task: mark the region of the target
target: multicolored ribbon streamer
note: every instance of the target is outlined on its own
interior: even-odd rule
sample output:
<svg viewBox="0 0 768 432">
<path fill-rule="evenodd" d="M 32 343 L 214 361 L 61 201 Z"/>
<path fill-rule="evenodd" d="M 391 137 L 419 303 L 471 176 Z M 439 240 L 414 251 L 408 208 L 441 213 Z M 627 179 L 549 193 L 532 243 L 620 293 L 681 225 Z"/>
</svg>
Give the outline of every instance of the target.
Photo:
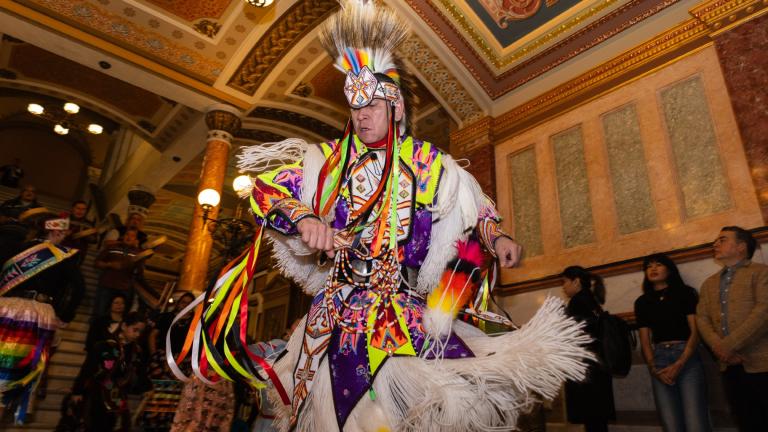
<svg viewBox="0 0 768 432">
<path fill-rule="evenodd" d="M 210 386 L 222 378 L 232 381 L 240 380 L 258 389 L 265 387 L 267 379 L 259 375 L 258 368 L 264 371 L 286 405 L 291 404 L 287 394 L 274 370 L 266 360 L 250 351 L 246 339 L 248 319 L 248 287 L 253 277 L 263 236 L 265 218 L 263 224 L 257 227 L 253 243 L 242 255 L 225 266 L 213 284 L 175 317 L 171 327 L 182 318 L 194 310 L 195 315 L 192 320 L 183 346 L 177 360 L 173 356 L 171 346 L 170 331 L 166 334 L 167 360 L 174 375 L 182 381 L 190 380 L 178 366 L 191 351 L 192 368 L 195 376 Z M 208 379 L 212 375 L 217 378 Z"/>
</svg>

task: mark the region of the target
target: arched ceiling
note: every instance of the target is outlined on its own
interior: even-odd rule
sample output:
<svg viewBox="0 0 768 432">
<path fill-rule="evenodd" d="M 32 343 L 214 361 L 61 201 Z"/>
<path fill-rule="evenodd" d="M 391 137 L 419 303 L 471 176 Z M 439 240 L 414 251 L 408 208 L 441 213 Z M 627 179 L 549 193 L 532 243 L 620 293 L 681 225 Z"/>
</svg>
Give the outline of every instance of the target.
<svg viewBox="0 0 768 432">
<path fill-rule="evenodd" d="M 4 68 L 13 72 L 32 57 L 41 71 L 36 74 L 27 67 L 17 79 L 51 83 L 84 89 L 84 82 L 97 83 L 96 73 L 100 73 L 105 84 L 111 76 L 128 83 L 93 88 L 91 96 L 110 106 L 145 130 L 151 138 L 176 103 L 198 109 L 171 86 L 143 86 L 143 81 L 161 78 L 204 97 L 196 103 L 230 102 L 253 118 L 269 120 L 260 109 L 265 108 L 294 112 L 323 123 L 322 127 L 309 120 L 298 127 L 308 126 L 310 137 L 342 128 L 348 112 L 339 94 L 343 75 L 335 71 L 316 40 L 318 26 L 338 8 L 337 0 L 278 0 L 267 8 L 252 7 L 242 0 L 11 0 L 0 3 L 0 22 L 5 33 L 30 43 L 14 48 Z M 423 105 L 414 110 L 417 119 L 438 109 L 444 130 L 451 130 L 480 119 L 502 107 L 521 101 L 503 102 L 505 97 L 559 66 L 665 10 L 685 1 L 669 0 L 432 0 L 384 1 L 415 29 L 400 53 L 416 77 Z M 91 58 L 80 67 L 63 67 L 73 59 L 57 58 L 57 45 L 74 44 L 93 51 Z M 98 55 L 126 62 L 136 73 L 97 69 Z M 54 73 L 65 69 L 78 72 Z M 141 96 L 146 91 L 156 96 Z"/>
<path fill-rule="evenodd" d="M 268 8 L 256 8 L 241 0 L 1 0 L 0 9 L 0 122 L 23 118 L 25 105 L 33 98 L 76 101 L 91 115 L 127 128 L 162 152 L 182 155 L 207 106 L 225 102 L 243 111 L 243 128 L 236 134 L 234 146 L 249 145 L 292 137 L 315 141 L 338 137 L 350 114 L 341 93 L 343 77 L 333 66 L 317 40 L 320 24 L 338 8 L 337 0 L 277 0 Z M 499 116 L 691 16 L 687 13 L 696 0 L 382 0 L 410 24 L 413 32 L 399 53 L 413 76 L 412 122 L 418 136 L 447 148 L 451 132 L 489 116 Z M 188 151 L 157 195 L 149 222 L 154 230 L 171 238 L 158 258 L 168 261 L 166 267 L 176 265 L 182 252 L 201 164 L 204 138 L 201 134 L 194 151 Z M 107 144 L 87 136 L 95 167 L 103 161 Z M 170 159 L 164 153 L 158 160 Z"/>
</svg>

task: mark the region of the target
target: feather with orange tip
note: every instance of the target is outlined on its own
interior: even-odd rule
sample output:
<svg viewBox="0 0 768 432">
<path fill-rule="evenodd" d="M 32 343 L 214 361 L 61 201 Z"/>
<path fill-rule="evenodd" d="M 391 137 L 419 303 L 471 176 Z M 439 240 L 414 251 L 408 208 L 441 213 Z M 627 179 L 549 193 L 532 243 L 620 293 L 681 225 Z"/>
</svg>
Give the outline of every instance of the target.
<svg viewBox="0 0 768 432">
<path fill-rule="evenodd" d="M 457 245 L 458 253 L 456 258 L 449 262 L 441 278 L 440 282 L 429 295 L 427 299 L 428 310 L 425 315 L 425 320 L 424 324 L 428 333 L 439 337 L 446 336 L 450 331 L 451 323 L 462 309 L 474 296 L 479 286 L 485 261 L 485 257 L 480 241 L 476 237 L 472 236 L 465 241 L 459 241 Z"/>
</svg>

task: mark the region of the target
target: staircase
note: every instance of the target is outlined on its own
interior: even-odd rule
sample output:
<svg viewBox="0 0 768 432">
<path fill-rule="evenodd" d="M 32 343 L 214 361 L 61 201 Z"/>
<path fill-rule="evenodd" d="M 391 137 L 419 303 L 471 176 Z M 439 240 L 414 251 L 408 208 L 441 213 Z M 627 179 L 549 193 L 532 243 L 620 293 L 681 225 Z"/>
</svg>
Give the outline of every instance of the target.
<svg viewBox="0 0 768 432">
<path fill-rule="evenodd" d="M 98 283 L 98 272 L 93 265 L 99 250 L 92 244 L 81 267 L 86 287 L 86 292 L 73 321 L 66 328 L 57 330 L 55 340 L 61 339 L 55 352 L 49 361 L 47 385 L 46 383 L 47 396 L 43 399 L 35 399 L 32 406 L 32 412 L 28 414 L 26 424 L 20 426 L 14 425 L 12 413 L 8 410 L 0 421 L 0 430 L 11 432 L 32 432 L 53 431 L 59 421 L 61 404 L 64 397 L 69 391 L 85 359 L 84 343 L 86 337 Z M 68 210 L 69 204 L 65 200 L 40 196 L 39 202 L 51 210 L 57 212 Z M 0 202 L 17 196 L 17 190 L 0 186 Z"/>
</svg>

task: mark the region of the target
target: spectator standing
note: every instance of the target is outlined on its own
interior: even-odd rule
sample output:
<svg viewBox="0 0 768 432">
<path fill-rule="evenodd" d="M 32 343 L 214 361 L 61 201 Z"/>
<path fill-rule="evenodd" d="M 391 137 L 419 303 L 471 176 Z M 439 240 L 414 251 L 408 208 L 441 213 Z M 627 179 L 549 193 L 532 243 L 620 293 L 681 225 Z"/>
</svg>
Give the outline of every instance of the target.
<svg viewBox="0 0 768 432">
<path fill-rule="evenodd" d="M 586 378 L 581 382 L 566 381 L 565 387 L 567 418 L 570 423 L 584 424 L 586 432 L 608 432 L 607 422 L 615 420 L 615 410 L 611 375 L 599 363 L 591 362 L 588 368 Z M 594 340 L 587 348 L 597 356 L 601 344 L 598 333 L 597 322 L 602 309 L 601 305 L 605 303 L 605 288 L 601 277 L 591 273 L 579 266 L 572 266 L 565 269 L 562 274 L 563 282 L 563 290 L 569 301 L 565 313 L 577 320 L 585 323 L 585 330 Z"/>
<path fill-rule="evenodd" d="M 27 185 L 20 189 L 20 196 L 4 201 L 0 206 L 0 262 L 3 262 L 15 254 L 20 251 L 21 246 L 27 239 L 29 228 L 20 220 L 20 216 L 25 212 L 29 210 L 42 207 L 37 201 L 36 192 L 34 186 Z"/>
<path fill-rule="evenodd" d="M 81 265 L 85 258 L 90 244 L 95 242 L 97 232 L 94 228 L 94 222 L 87 218 L 88 206 L 85 201 L 80 200 L 73 202 L 70 213 L 70 227 L 71 233 L 64 242 L 66 246 L 75 248 L 79 250 L 78 259 L 78 264 Z"/>
<path fill-rule="evenodd" d="M 127 396 L 134 378 L 139 369 L 137 363 L 138 355 L 136 342 L 145 328 L 145 321 L 138 313 L 133 312 L 126 315 L 117 332 L 110 338 L 96 343 L 88 353 L 85 361 L 75 381 L 72 391 L 72 403 L 82 403 L 82 412 L 85 432 L 130 431 L 130 417 Z"/>
<path fill-rule="evenodd" d="M 643 264 L 644 276 L 643 293 L 635 302 L 634 310 L 639 330 L 642 353 L 651 375 L 654 398 L 664 431 L 669 432 L 707 432 L 712 430 L 709 417 L 706 383 L 703 365 L 697 350 L 699 340 L 695 317 L 698 296 L 696 290 L 684 284 L 676 264 L 664 254 L 654 254 L 645 258 Z"/>
<path fill-rule="evenodd" d="M 0 183 L 4 186 L 15 188 L 19 187 L 19 183 L 24 176 L 24 171 L 21 167 L 21 159 L 15 158 L 13 163 L 3 166 L 0 170 Z"/>
<path fill-rule="evenodd" d="M 62 322 L 68 323 L 74 318 L 76 309 L 84 293 L 84 280 L 74 260 L 76 251 L 60 245 L 68 230 L 68 219 L 58 217 L 45 221 L 46 237 L 25 244 L 22 251 L 6 262 L 0 275 L 0 354 L 0 418 L 4 408 L 10 404 L 16 407 L 16 421 L 23 424 L 33 392 L 40 380 L 50 354 L 53 335 Z M 56 301 L 67 285 L 71 287 L 70 301 L 66 304 Z"/>
<path fill-rule="evenodd" d="M 102 270 L 99 280 L 99 286 L 96 298 L 94 315 L 106 315 L 110 299 L 117 293 L 125 294 L 127 310 L 132 310 L 136 293 L 136 285 L 139 284 L 148 287 L 143 275 L 143 262 L 136 257 L 143 250 L 139 247 L 138 236 L 138 231 L 134 229 L 127 229 L 120 242 L 114 243 L 105 247 L 95 261 L 95 266 Z"/>
<path fill-rule="evenodd" d="M 106 340 L 112 337 L 119 328 L 124 319 L 126 312 L 126 298 L 125 294 L 118 292 L 112 298 L 109 313 L 105 315 L 94 317 L 90 324 L 84 347 L 86 351 L 90 351 L 96 342 Z"/>
<path fill-rule="evenodd" d="M 749 231 L 736 226 L 727 226 L 722 228 L 713 244 L 714 256 L 724 268 L 705 280 L 700 291 L 701 297 L 697 309 L 696 319 L 702 339 L 712 350 L 719 362 L 726 396 L 733 417 L 740 431 L 768 431 L 768 266 L 750 261 L 758 244 Z"/>
</svg>

